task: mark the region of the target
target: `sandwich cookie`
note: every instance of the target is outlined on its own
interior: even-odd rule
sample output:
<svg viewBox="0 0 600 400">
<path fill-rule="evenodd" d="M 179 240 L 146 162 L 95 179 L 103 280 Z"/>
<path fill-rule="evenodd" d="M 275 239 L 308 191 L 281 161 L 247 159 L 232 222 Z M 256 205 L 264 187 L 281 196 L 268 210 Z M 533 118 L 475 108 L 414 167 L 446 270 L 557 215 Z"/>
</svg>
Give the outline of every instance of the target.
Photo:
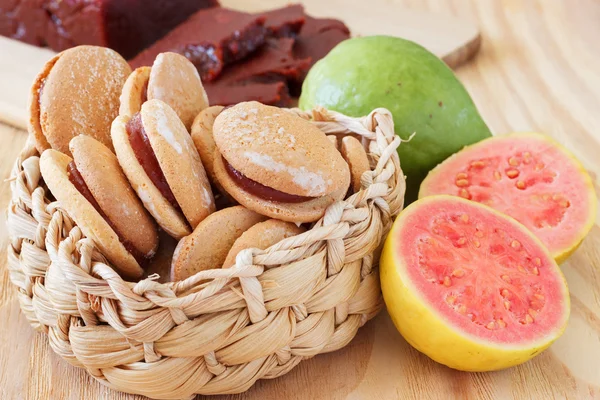
<svg viewBox="0 0 600 400">
<path fill-rule="evenodd" d="M 96 139 L 111 149 L 110 127 L 119 110 L 119 96 L 127 77 L 131 72 L 129 65 L 119 54 L 110 49 L 93 46 L 79 46 L 64 51 L 48 61 L 34 82 L 29 101 L 30 119 L 28 125 L 28 131 L 35 141 L 36 147 L 41 154 L 44 150 L 52 148 L 69 155 L 69 143 L 72 138 L 83 133 Z"/>
<path fill-rule="evenodd" d="M 213 131 L 216 147 L 214 161 L 215 175 L 220 185 L 241 204 L 257 212 L 270 217 L 291 222 L 311 222 L 320 219 L 329 205 L 344 198 L 350 184 L 350 175 L 348 165 L 324 133 L 311 123 L 287 111 L 255 102 L 244 102 L 222 111 L 216 118 Z"/>
<path fill-rule="evenodd" d="M 361 187 L 361 178 L 364 173 L 371 170 L 367 154 L 361 142 L 352 136 L 347 136 L 342 139 L 340 151 L 343 157 L 349 165 L 351 177 L 351 189 L 353 193 L 360 191 Z"/>
<path fill-rule="evenodd" d="M 171 267 L 171 281 L 178 281 L 183 280 L 201 271 L 220 268 L 225 261 L 229 251 L 237 239 L 252 226 L 267 219 L 265 217 L 241 206 L 236 206 L 221 210 L 211 215 L 199 224 L 192 234 L 180 240 L 176 248 Z"/>
<path fill-rule="evenodd" d="M 258 223 L 251 227 L 240 236 L 235 242 L 229 251 L 222 268 L 229 268 L 235 264 L 238 253 L 242 250 L 249 248 L 257 248 L 263 250 L 268 248 L 289 237 L 295 236 L 305 232 L 305 229 L 292 223 L 273 219 Z"/>
<path fill-rule="evenodd" d="M 121 95 L 120 115 L 131 116 L 140 111 L 142 104 L 148 100 L 158 99 L 168 104 L 177 114 L 189 132 L 195 117 L 200 111 L 208 107 L 208 99 L 196 67 L 184 56 L 171 52 L 158 54 L 152 67 L 141 67 L 135 70 L 128 78 Z"/>
<path fill-rule="evenodd" d="M 214 198 L 203 166 L 189 134 L 175 112 L 165 103 L 159 100 L 149 100 L 142 105 L 141 112 L 131 116 L 119 116 L 114 122 L 112 128 L 112 139 L 119 162 L 134 189 L 146 208 L 164 230 L 177 239 L 189 235 L 200 222 L 215 210 Z"/>
<path fill-rule="evenodd" d="M 75 221 L 85 235 L 92 239 L 118 272 L 125 277 L 135 279 L 141 276 L 146 262 L 155 254 L 158 244 L 158 236 L 155 224 L 135 194 L 120 167 L 117 158 L 106 146 L 89 136 L 82 135 L 71 139 L 70 148 L 73 158 L 53 149 L 46 150 L 41 156 L 40 167 L 42 175 L 51 192 L 60 204 Z"/>
</svg>

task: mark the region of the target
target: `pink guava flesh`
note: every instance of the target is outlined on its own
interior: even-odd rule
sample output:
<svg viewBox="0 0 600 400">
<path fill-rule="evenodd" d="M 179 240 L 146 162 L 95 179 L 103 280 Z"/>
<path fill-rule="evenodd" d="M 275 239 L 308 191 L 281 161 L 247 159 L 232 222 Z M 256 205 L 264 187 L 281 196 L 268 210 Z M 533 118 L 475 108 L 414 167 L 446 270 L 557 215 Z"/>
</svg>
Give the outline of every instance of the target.
<svg viewBox="0 0 600 400">
<path fill-rule="evenodd" d="M 534 342 L 561 327 L 565 319 L 566 307 L 566 286 L 556 263 L 546 250 L 524 227 L 486 207 L 447 196 L 441 200 L 429 201 L 421 206 L 417 203 L 403 221 L 402 227 L 397 232 L 397 255 L 404 263 L 410 282 L 430 306 L 455 327 L 475 337 L 502 344 Z"/>
<path fill-rule="evenodd" d="M 491 138 L 465 149 L 446 160 L 431 172 L 421 187 L 420 197 L 437 194 L 448 194 L 458 196 L 484 204 L 513 217 L 530 229 L 548 248 L 552 254 L 567 249 L 578 243 L 586 232 L 586 225 L 589 221 L 592 198 L 589 179 L 572 158 L 552 142 L 538 134 L 519 134 Z"/>
</svg>

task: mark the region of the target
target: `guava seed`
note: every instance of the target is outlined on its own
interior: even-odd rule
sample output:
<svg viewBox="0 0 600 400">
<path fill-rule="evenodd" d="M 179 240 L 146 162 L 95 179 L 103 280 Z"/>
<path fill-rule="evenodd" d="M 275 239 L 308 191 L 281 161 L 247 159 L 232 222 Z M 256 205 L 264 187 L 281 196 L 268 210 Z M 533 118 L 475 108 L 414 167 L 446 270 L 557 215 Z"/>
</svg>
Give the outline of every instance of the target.
<svg viewBox="0 0 600 400">
<path fill-rule="evenodd" d="M 525 319 L 526 323 L 529 324 L 534 322 L 534 321 L 533 317 L 529 314 L 526 314 Z"/>
<path fill-rule="evenodd" d="M 519 176 L 519 171 L 516 169 L 510 169 L 506 170 L 506 175 L 511 179 L 513 179 Z"/>
<path fill-rule="evenodd" d="M 530 308 L 528 311 L 528 314 L 532 316 L 534 319 L 537 315 L 539 313 L 535 310 Z"/>
<path fill-rule="evenodd" d="M 452 276 L 457 277 L 463 277 L 465 275 L 465 271 L 462 269 L 457 269 L 452 272 Z"/>
</svg>

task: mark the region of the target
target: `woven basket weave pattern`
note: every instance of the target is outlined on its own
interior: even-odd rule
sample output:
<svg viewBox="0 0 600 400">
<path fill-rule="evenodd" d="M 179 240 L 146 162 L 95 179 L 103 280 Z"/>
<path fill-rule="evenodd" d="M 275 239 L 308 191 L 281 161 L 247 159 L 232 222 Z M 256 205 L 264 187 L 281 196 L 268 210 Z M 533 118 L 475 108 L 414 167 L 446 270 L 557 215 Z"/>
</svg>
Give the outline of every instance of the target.
<svg viewBox="0 0 600 400">
<path fill-rule="evenodd" d="M 203 271 L 181 282 L 159 283 L 154 276 L 136 283 L 126 282 L 113 270 L 91 240 L 86 237 L 43 185 L 39 168 L 39 156 L 30 140 L 13 167 L 11 183 L 12 196 L 6 219 L 9 231 L 8 262 L 11 281 L 17 286 L 21 308 L 33 327 L 47 334 L 53 350 L 73 365 L 85 368 L 94 377 L 113 389 L 163 399 L 188 398 L 196 394 L 225 394 L 245 391 L 258 379 L 275 378 L 288 372 L 302 360 L 323 353 L 334 351 L 348 344 L 359 328 L 382 308 L 377 262 L 382 241 L 403 205 L 405 184 L 396 150 L 401 141 L 394 133 L 392 116 L 386 109 L 377 109 L 364 118 L 352 118 L 317 107 L 312 113 L 290 110 L 303 118 L 311 120 L 327 134 L 359 134 L 369 151 L 372 171 L 363 174 L 361 191 L 329 207 L 324 216 L 306 233 L 286 239 L 266 250 L 246 249 L 239 253 L 233 268 Z"/>
</svg>

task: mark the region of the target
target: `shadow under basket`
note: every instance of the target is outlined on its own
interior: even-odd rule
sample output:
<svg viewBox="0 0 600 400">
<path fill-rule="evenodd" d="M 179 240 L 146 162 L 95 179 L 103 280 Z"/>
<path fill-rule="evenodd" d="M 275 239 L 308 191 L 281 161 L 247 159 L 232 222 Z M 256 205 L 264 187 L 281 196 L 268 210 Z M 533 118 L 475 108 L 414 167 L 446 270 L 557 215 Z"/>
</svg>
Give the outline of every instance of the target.
<svg viewBox="0 0 600 400">
<path fill-rule="evenodd" d="M 7 218 L 9 234 L 8 263 L 11 281 L 16 286 L 21 309 L 34 328 L 47 334 L 52 349 L 72 365 L 84 368 L 97 380 L 114 390 L 161 399 L 189 398 L 197 394 L 228 394 L 246 391 L 259 379 L 270 379 L 284 375 L 304 359 L 340 349 L 349 343 L 360 327 L 377 314 L 383 306 L 377 264 L 381 247 L 395 217 L 403 207 L 405 182 L 396 149 L 402 141 L 394 132 L 392 116 L 388 110 L 378 109 L 364 118 L 351 118 L 319 107 L 308 113 L 295 109 L 289 111 L 311 121 L 325 133 L 360 137 L 369 155 L 371 170 L 362 174 L 360 191 L 328 207 L 324 216 L 305 233 L 284 240 L 266 250 L 246 249 L 238 254 L 235 267 L 203 271 L 181 282 L 159 283 L 153 276 L 138 282 L 127 282 L 116 273 L 91 239 L 85 237 L 77 225 L 52 197 L 41 178 L 38 153 L 30 140 L 16 161 L 11 176 L 11 197 Z"/>
</svg>

